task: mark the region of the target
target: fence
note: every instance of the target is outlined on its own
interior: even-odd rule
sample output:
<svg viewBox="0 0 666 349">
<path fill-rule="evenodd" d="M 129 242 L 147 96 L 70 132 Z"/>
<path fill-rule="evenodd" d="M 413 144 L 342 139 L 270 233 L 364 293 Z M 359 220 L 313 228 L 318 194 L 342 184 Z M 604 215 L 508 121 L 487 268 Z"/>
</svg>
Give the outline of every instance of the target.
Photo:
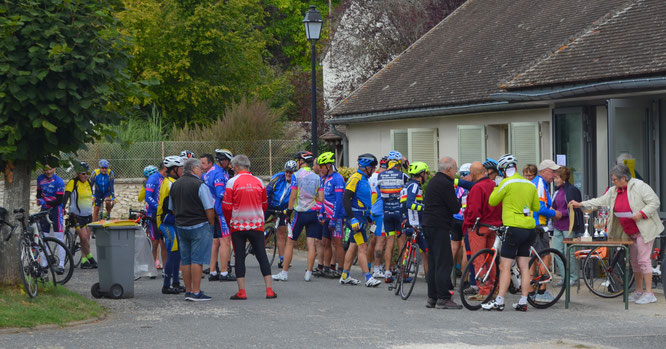
<svg viewBox="0 0 666 349">
<path fill-rule="evenodd" d="M 227 148 L 235 154 L 246 154 L 251 160 L 251 171 L 257 176 L 267 176 L 283 170 L 284 163 L 293 157 L 303 143 L 297 140 L 262 140 L 258 141 L 242 141 L 219 143 L 206 141 L 178 142 L 171 141 L 159 142 L 136 142 L 127 146 L 111 143 L 101 143 L 89 144 L 87 150 L 82 150 L 77 153 L 78 159 L 89 163 L 92 169 L 97 168 L 98 161 L 103 158 L 109 161 L 117 178 L 135 178 L 142 177 L 143 168 L 148 165 L 158 165 L 166 156 L 179 155 L 182 150 L 190 150 L 197 156 L 207 153 L 214 155 L 215 148 Z M 73 173 L 72 169 L 58 168 L 56 173 L 64 179 L 72 178 Z"/>
</svg>

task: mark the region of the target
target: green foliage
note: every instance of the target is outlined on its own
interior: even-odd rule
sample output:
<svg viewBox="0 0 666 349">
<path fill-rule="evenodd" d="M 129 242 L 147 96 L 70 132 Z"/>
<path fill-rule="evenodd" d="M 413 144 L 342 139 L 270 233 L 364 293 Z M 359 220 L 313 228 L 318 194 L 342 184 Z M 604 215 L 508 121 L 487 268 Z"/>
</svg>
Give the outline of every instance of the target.
<svg viewBox="0 0 666 349">
<path fill-rule="evenodd" d="M 138 93 L 136 86 L 131 82 L 125 70 L 128 57 L 126 43 L 117 29 L 118 22 L 112 15 L 116 1 L 85 0 L 75 1 L 49 0 L 5 0 L 0 6 L 0 100 L 0 159 L 3 164 L 9 162 L 22 162 L 31 165 L 37 161 L 52 159 L 60 152 L 75 152 L 86 143 L 105 134 L 102 125 L 120 122 L 120 108 L 130 95 Z"/>
<path fill-rule="evenodd" d="M 135 142 L 160 142 L 167 139 L 167 135 L 162 120 L 161 114 L 154 104 L 149 115 L 138 109 L 127 118 L 122 120 L 119 125 L 110 126 L 109 129 L 115 136 L 114 140 L 122 144 L 129 144 Z"/>
</svg>

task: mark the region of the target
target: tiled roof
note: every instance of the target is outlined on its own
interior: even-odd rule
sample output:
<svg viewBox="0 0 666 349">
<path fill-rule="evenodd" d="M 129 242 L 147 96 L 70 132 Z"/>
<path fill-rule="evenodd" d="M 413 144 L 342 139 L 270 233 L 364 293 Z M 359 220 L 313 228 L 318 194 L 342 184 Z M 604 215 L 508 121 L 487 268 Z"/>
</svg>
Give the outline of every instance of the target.
<svg viewBox="0 0 666 349">
<path fill-rule="evenodd" d="M 637 1 L 619 0 L 510 0 L 469 0 L 435 27 L 343 101 L 331 110 L 330 114 L 334 116 L 444 106 L 461 105 L 493 101 L 490 95 L 499 91 L 498 85 L 514 76 L 534 62 L 560 47 L 570 39 L 617 9 L 621 9 Z"/>
<path fill-rule="evenodd" d="M 501 86 L 510 90 L 540 86 L 602 81 L 630 77 L 636 77 L 666 72 L 666 2 L 662 0 L 640 0 L 618 9 L 605 18 L 575 37 L 559 49 L 539 60 L 523 72 L 516 75 L 514 79 Z"/>
</svg>

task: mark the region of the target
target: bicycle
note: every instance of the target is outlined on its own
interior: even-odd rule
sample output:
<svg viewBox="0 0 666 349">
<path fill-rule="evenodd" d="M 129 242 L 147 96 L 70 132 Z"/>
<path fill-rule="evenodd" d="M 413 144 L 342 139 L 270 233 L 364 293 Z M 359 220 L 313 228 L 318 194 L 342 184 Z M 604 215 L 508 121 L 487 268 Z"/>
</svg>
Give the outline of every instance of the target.
<svg viewBox="0 0 666 349">
<path fill-rule="evenodd" d="M 605 298 L 614 298 L 624 294 L 625 255 L 622 248 L 597 247 L 593 249 L 577 251 L 575 255 L 577 259 L 583 259 L 582 271 L 584 283 L 591 292 L 596 295 Z M 632 269 L 629 268 L 628 280 L 630 288 L 635 282 Z"/>
<path fill-rule="evenodd" d="M 68 247 L 72 255 L 75 268 L 79 266 L 81 262 L 82 257 L 82 253 L 79 236 L 76 230 L 75 218 L 71 215 L 69 215 L 65 221 L 64 241 L 66 246 Z"/>
<path fill-rule="evenodd" d="M 480 310 L 481 304 L 490 301 L 498 287 L 500 258 L 499 253 L 509 227 L 505 226 L 496 226 L 481 224 L 478 218 L 472 230 L 481 236 L 477 227 L 484 226 L 497 233 L 493 247 L 480 250 L 471 257 L 462 273 L 459 293 L 462 304 L 469 310 Z M 565 290 L 565 283 L 558 286 L 555 280 L 558 276 L 553 267 L 544 263 L 545 256 L 551 256 L 552 265 L 563 265 L 566 270 L 565 258 L 560 251 L 550 248 L 537 252 L 534 247 L 530 247 L 530 257 L 529 268 L 531 276 L 530 285 L 531 290 L 527 302 L 535 308 L 544 309 L 550 307 L 560 299 Z M 520 286 L 520 275 L 515 261 L 512 267 L 511 284 Z M 553 300 L 545 300 L 538 297 L 544 291 L 553 295 Z M 485 286 L 490 286 L 490 292 L 486 295 L 480 295 L 477 290 Z M 547 233 L 543 227 L 537 226 L 537 233 Z M 565 270 L 560 270 L 560 280 L 564 277 Z M 471 286 L 470 277 L 472 275 L 476 286 Z M 491 279 L 491 273 L 494 269 L 495 277 Z M 562 264 L 556 262 L 558 257 Z M 479 266 L 477 271 L 475 265 Z"/>
<path fill-rule="evenodd" d="M 264 234 L 265 247 L 269 261 L 269 265 L 273 265 L 277 251 L 277 231 L 282 212 L 278 210 L 267 210 L 267 212 L 271 214 L 268 219 L 265 223 Z M 255 254 L 251 244 L 246 245 L 246 256 L 250 254 Z"/>
<path fill-rule="evenodd" d="M 392 274 L 394 275 L 394 279 L 388 288 L 389 291 L 393 290 L 396 296 L 399 294 L 403 300 L 407 300 L 412 293 L 418 273 L 420 263 L 419 258 L 420 247 L 418 243 L 418 234 L 420 234 L 420 228 L 414 227 L 414 232 L 410 235 L 406 235 L 407 238 L 398 256 L 396 264 L 394 264 Z M 407 290 L 405 286 L 406 282 L 410 284 Z"/>
</svg>

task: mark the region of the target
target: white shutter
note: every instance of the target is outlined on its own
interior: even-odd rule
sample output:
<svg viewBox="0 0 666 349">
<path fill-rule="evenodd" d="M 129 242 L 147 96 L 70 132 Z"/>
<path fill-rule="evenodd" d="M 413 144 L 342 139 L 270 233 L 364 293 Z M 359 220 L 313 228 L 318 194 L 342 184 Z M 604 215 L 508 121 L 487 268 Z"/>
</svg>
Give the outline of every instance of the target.
<svg viewBox="0 0 666 349">
<path fill-rule="evenodd" d="M 533 164 L 538 165 L 540 158 L 540 146 L 539 127 L 538 123 L 526 122 L 521 122 L 517 123 L 511 123 L 509 129 L 510 151 L 516 158 L 521 168 L 528 164 Z"/>
<path fill-rule="evenodd" d="M 438 148 L 437 129 L 422 129 L 418 128 L 416 129 L 408 129 L 408 134 L 409 154 L 408 158 L 411 163 L 418 161 L 426 162 L 431 170 L 436 172 L 438 159 Z"/>
<path fill-rule="evenodd" d="M 409 148 L 408 137 L 408 131 L 405 129 L 400 129 L 396 130 L 391 130 L 391 143 L 392 147 L 391 150 L 397 151 L 406 156 L 407 156 Z"/>
<path fill-rule="evenodd" d="M 485 126 L 467 125 L 458 125 L 458 164 L 470 163 L 476 161 L 484 162 L 486 155 Z"/>
</svg>

